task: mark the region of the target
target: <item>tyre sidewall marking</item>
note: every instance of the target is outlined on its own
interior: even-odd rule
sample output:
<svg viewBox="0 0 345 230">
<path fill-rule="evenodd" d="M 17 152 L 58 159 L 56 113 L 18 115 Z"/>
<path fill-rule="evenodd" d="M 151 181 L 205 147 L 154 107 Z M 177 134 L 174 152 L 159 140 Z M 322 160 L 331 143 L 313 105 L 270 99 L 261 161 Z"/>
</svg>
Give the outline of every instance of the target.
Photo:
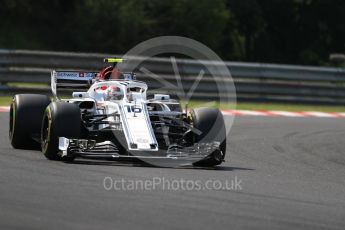
<svg viewBox="0 0 345 230">
<path fill-rule="evenodd" d="M 49 146 L 49 142 L 51 141 L 51 123 L 52 125 L 51 112 L 50 107 L 47 107 L 46 111 L 48 122 L 48 133 L 46 139 L 47 139 L 45 143 L 44 142 L 44 146 L 42 146 L 42 151 L 45 152 L 46 152 Z"/>
</svg>

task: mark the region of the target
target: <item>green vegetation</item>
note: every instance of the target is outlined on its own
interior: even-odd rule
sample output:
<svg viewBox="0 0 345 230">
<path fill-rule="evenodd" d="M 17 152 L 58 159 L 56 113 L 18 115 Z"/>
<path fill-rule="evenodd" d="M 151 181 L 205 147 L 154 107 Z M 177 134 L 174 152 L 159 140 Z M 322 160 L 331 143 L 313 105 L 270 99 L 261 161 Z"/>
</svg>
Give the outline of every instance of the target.
<svg viewBox="0 0 345 230">
<path fill-rule="evenodd" d="M 11 82 L 6 84 L 11 87 L 13 87 L 25 88 L 26 87 L 31 88 L 35 88 L 48 87 L 48 84 L 40 83 L 35 83 L 19 82 L 15 82 L 11 83 Z"/>
<path fill-rule="evenodd" d="M 197 101 L 190 101 L 187 106 L 191 108 L 198 107 L 214 107 L 226 110 L 226 109 L 249 110 L 260 110 L 264 111 L 268 110 L 277 111 L 294 111 L 298 112 L 303 111 L 308 111 L 331 112 L 345 112 L 345 106 L 339 106 L 317 105 L 306 105 L 294 104 L 272 103 L 246 103 L 242 102 L 235 105 L 234 104 L 216 103 Z"/>
<path fill-rule="evenodd" d="M 336 106 L 314 105 L 304 105 L 286 104 L 264 103 L 239 103 L 236 105 L 236 109 L 241 110 L 261 110 L 266 111 L 264 110 L 287 111 L 310 111 L 331 112 L 345 112 L 345 106 Z M 222 104 L 210 102 L 196 101 L 190 101 L 188 104 L 188 108 L 203 107 L 214 107 L 222 109 L 234 109 L 234 104 Z M 12 97 L 8 96 L 2 96 L 0 99 L 0 106 L 6 106 L 10 105 Z M 186 104 L 182 101 L 183 106 Z"/>
<path fill-rule="evenodd" d="M 244 0 L 175 0 L 171 1 L 153 0 L 54 0 L 50 1 L 42 0 L 0 0 L 0 13 L 1 17 L 0 30 L 0 48 L 26 49 L 119 53 L 124 53 L 140 42 L 153 37 L 167 35 L 174 35 L 190 37 L 207 45 L 225 60 L 322 65 L 329 65 L 328 60 L 329 54 L 335 52 L 344 53 L 345 28 L 344 24 L 345 18 L 345 0 Z"/>
<path fill-rule="evenodd" d="M 12 97 L 8 96 L 0 96 L 0 106 L 9 106 L 11 103 Z"/>
</svg>

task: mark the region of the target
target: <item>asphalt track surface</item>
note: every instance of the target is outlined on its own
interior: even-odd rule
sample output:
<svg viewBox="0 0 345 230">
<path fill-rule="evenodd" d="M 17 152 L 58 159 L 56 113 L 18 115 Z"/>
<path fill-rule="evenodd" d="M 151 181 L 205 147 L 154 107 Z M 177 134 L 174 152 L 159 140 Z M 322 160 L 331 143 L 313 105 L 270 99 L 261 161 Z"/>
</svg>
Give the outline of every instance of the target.
<svg viewBox="0 0 345 230">
<path fill-rule="evenodd" d="M 228 142 L 226 162 L 215 169 L 186 169 L 143 167 L 129 164 L 85 162 L 81 161 L 72 164 L 47 160 L 37 151 L 14 150 L 10 147 L 7 135 L 8 123 L 7 113 L 0 113 L 0 206 L 0 229 L 199 229 L 345 229 L 345 124 L 345 120 L 328 118 L 236 117 L 234 125 Z M 170 181 L 183 179 L 197 181 L 218 180 L 222 181 L 241 180 L 240 186 L 234 189 L 189 191 L 181 189 L 176 191 L 159 189 L 127 191 L 113 189 L 109 191 L 105 189 L 103 183 L 105 177 L 128 180 L 152 180 L 155 176 Z"/>
</svg>

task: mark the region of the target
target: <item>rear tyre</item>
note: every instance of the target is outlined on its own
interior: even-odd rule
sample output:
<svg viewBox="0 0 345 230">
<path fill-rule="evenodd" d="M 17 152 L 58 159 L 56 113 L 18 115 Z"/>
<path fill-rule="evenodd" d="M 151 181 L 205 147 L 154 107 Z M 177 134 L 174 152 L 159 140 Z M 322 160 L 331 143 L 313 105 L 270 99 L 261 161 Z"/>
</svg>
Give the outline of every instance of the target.
<svg viewBox="0 0 345 230">
<path fill-rule="evenodd" d="M 20 149 L 39 149 L 40 146 L 38 142 L 33 139 L 35 136 L 39 139 L 41 129 L 41 125 L 42 119 L 45 109 L 51 102 L 49 97 L 44 95 L 32 94 L 16 94 L 13 98 L 10 108 L 9 121 L 9 136 L 10 142 L 13 148 Z"/>
<path fill-rule="evenodd" d="M 191 111 L 191 115 L 193 124 L 193 127 L 202 132 L 200 135 L 195 135 L 195 141 L 199 143 L 207 143 L 216 141 L 220 143 L 221 155 L 216 157 L 207 158 L 194 164 L 196 166 L 202 166 L 209 167 L 221 164 L 225 158 L 226 150 L 226 132 L 224 120 L 222 113 L 219 109 L 209 108 L 196 108 Z"/>
<path fill-rule="evenodd" d="M 59 137 L 64 137 L 72 139 L 77 139 L 81 137 L 82 123 L 80 110 L 78 105 L 64 102 L 53 102 L 46 108 L 42 123 L 41 136 L 41 148 L 43 153 L 47 159 L 52 160 L 59 160 L 72 161 L 74 157 L 66 157 L 62 158 L 58 148 L 59 142 Z"/>
</svg>

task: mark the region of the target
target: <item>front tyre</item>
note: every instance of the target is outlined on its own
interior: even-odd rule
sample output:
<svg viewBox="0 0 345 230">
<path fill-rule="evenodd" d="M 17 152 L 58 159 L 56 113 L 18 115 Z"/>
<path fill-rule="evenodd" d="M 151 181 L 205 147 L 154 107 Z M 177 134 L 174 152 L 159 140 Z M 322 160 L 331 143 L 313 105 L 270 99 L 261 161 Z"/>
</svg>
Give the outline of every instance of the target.
<svg viewBox="0 0 345 230">
<path fill-rule="evenodd" d="M 52 160 L 65 160 L 69 161 L 72 158 L 62 158 L 59 149 L 59 137 L 64 137 L 72 139 L 76 139 L 80 138 L 81 134 L 81 129 L 82 125 L 81 116 L 80 110 L 78 105 L 64 102 L 53 102 L 46 108 L 43 119 L 42 123 L 41 134 L 41 148 L 43 153 L 47 159 Z"/>
<path fill-rule="evenodd" d="M 224 119 L 222 114 L 219 109 L 211 108 L 196 108 L 191 111 L 191 114 L 193 126 L 195 128 L 201 132 L 199 135 L 195 135 L 196 142 L 201 143 L 208 143 L 216 141 L 220 143 L 221 156 L 216 158 L 208 158 L 198 162 L 193 165 L 198 166 L 204 166 L 209 167 L 221 164 L 225 158 L 226 150 L 226 132 Z"/>
</svg>

